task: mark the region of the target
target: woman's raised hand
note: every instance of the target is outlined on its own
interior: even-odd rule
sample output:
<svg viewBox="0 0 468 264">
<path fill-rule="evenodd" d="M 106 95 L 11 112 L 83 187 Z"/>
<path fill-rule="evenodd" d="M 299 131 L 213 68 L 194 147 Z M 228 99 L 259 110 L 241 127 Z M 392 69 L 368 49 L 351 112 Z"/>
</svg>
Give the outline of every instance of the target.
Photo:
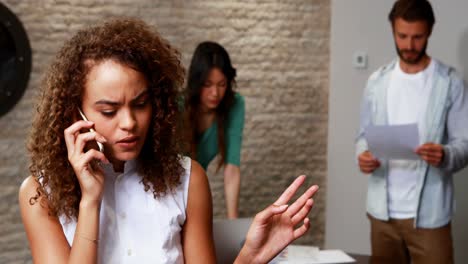
<svg viewBox="0 0 468 264">
<path fill-rule="evenodd" d="M 277 201 L 256 215 L 251 225 L 247 234 L 246 241 L 235 263 L 267 263 L 283 250 L 287 246 L 292 242 L 306 233 L 310 227 L 310 221 L 307 216 L 311 209 L 313 204 L 312 196 L 317 192 L 318 186 L 314 185 L 307 189 L 295 202 L 288 206 L 288 203 L 305 180 L 305 176 L 301 175 L 283 192 Z M 303 224 L 296 228 L 299 223 Z"/>
<path fill-rule="evenodd" d="M 106 142 L 105 138 L 95 131 L 80 133 L 80 131 L 84 129 L 88 130 L 92 128 L 94 124 L 94 122 L 79 120 L 63 131 L 68 152 L 68 159 L 75 172 L 79 182 L 82 194 L 81 201 L 92 202 L 101 202 L 104 183 L 104 175 L 102 170 L 95 160 L 101 162 L 110 163 L 104 154 L 93 148 L 86 150 L 85 147 L 88 142 L 96 140 L 102 143 Z"/>
</svg>

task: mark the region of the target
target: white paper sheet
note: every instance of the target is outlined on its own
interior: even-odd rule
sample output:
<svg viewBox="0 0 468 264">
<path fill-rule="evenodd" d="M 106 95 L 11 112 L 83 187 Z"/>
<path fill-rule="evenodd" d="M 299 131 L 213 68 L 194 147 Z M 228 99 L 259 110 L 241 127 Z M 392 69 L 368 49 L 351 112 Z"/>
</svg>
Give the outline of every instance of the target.
<svg viewBox="0 0 468 264">
<path fill-rule="evenodd" d="M 305 246 L 289 245 L 283 253 L 281 257 L 277 258 L 273 263 L 290 264 L 312 264 L 345 263 L 352 263 L 356 261 L 341 250 L 320 250 L 316 247 L 309 246 Z"/>
<path fill-rule="evenodd" d="M 414 160 L 419 159 L 419 156 L 414 152 L 419 145 L 419 133 L 417 123 L 401 125 L 393 125 L 371 126 L 366 128 L 365 135 L 370 151 L 377 159 L 399 159 Z"/>
<path fill-rule="evenodd" d="M 319 263 L 323 264 L 330 263 L 351 263 L 355 262 L 355 259 L 354 259 L 341 250 L 321 250 L 319 253 L 319 257 L 317 262 L 313 262 L 315 263 Z M 312 262 L 309 262 L 309 264 L 312 264 Z"/>
</svg>

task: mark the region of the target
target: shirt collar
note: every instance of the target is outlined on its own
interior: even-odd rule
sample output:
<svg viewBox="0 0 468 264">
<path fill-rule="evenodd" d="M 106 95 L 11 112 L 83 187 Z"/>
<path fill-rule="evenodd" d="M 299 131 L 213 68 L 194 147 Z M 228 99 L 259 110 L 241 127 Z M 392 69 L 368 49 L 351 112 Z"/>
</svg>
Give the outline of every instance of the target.
<svg viewBox="0 0 468 264">
<path fill-rule="evenodd" d="M 124 169 L 123 173 L 117 172 L 115 172 L 113 167 L 112 163 L 105 164 L 101 164 L 101 166 L 106 173 L 114 175 L 126 174 L 134 172 L 137 166 L 137 162 L 134 158 L 133 160 L 126 161 L 124 165 Z"/>
</svg>

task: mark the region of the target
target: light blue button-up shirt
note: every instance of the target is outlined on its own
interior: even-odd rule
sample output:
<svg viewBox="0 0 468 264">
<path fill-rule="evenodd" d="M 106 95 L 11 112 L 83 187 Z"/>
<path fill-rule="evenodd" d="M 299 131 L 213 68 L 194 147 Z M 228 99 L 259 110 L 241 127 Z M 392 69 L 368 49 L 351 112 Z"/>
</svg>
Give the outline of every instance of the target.
<svg viewBox="0 0 468 264">
<path fill-rule="evenodd" d="M 446 225 L 451 219 L 454 212 L 454 199 L 452 174 L 467 165 L 468 161 L 468 95 L 467 86 L 451 67 L 445 65 L 438 61 L 433 59 L 435 63 L 435 69 L 433 79 L 433 84 L 428 102 L 424 127 L 427 129 L 422 142 L 431 142 L 444 145 L 444 159 L 440 167 L 434 167 L 421 160 L 418 165 L 418 171 L 421 175 L 416 189 L 418 197 L 414 206 L 417 210 L 415 220 L 415 226 L 423 228 L 435 228 Z M 392 72 L 397 62 L 396 59 L 389 64 L 382 67 L 370 76 L 365 89 L 360 111 L 360 126 L 356 142 L 356 156 L 369 149 L 364 136 L 366 127 L 370 125 L 388 125 L 387 100 L 387 92 Z M 388 162 L 383 160 L 380 167 L 373 172 L 368 179 L 367 212 L 377 219 L 389 220 L 387 190 Z"/>
</svg>

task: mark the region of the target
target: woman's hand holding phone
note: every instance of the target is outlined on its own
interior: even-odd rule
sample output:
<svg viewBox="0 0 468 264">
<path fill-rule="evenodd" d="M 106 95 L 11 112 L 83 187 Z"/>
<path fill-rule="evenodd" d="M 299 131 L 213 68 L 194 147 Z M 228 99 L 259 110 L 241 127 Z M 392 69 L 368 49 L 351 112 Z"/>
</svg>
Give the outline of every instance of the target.
<svg viewBox="0 0 468 264">
<path fill-rule="evenodd" d="M 95 131 L 90 131 L 95 123 L 89 121 L 79 120 L 63 131 L 68 152 L 68 159 L 74 170 L 79 182 L 82 194 L 81 202 L 88 202 L 92 203 L 101 202 L 104 183 L 104 175 L 102 169 L 95 162 L 95 160 L 106 163 L 110 163 L 109 162 L 103 153 L 94 148 L 86 149 L 85 145 L 89 142 L 96 141 L 104 144 L 106 141 L 104 137 Z M 81 133 L 82 130 L 89 130 L 89 132 Z"/>
<path fill-rule="evenodd" d="M 102 143 L 98 141 L 96 141 L 97 147 L 98 145 L 98 149 L 100 152 L 104 152 L 104 148 L 103 143 Z M 84 121 L 89 121 L 80 108 L 78 108 L 78 111 L 81 117 Z M 94 132 L 96 131 L 92 128 L 88 129 L 92 132 Z"/>
</svg>

